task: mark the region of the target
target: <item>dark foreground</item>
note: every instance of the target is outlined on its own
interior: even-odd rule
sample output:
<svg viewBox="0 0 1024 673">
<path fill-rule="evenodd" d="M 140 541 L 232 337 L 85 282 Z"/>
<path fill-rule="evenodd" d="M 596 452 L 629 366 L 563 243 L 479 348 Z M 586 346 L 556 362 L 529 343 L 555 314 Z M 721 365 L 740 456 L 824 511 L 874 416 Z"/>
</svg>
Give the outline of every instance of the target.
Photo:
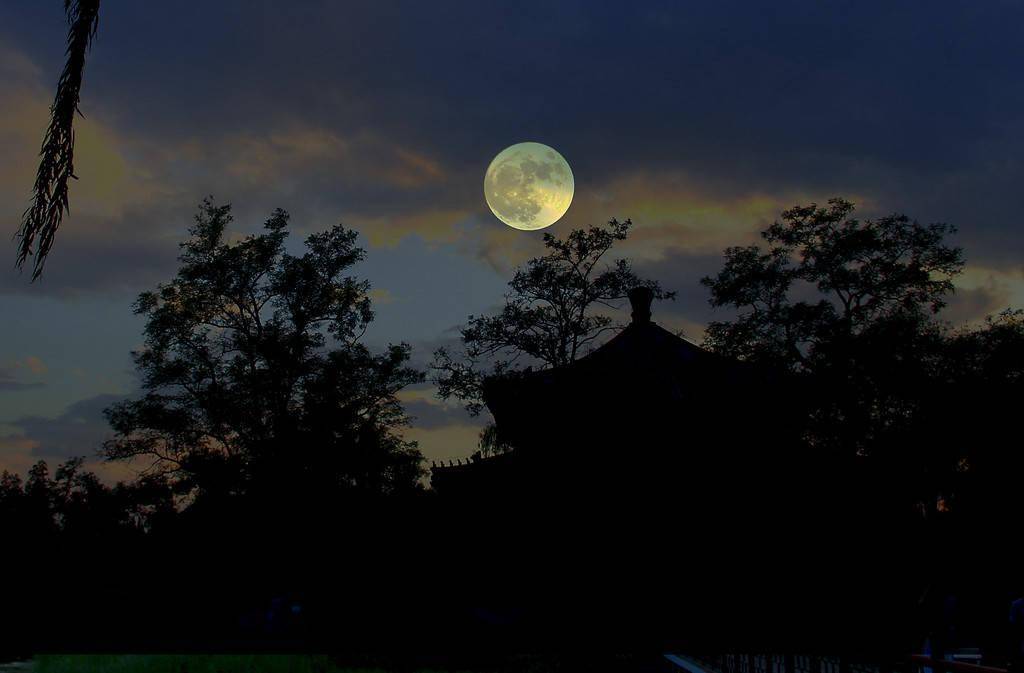
<svg viewBox="0 0 1024 673">
<path fill-rule="evenodd" d="M 614 673 L 652 673 L 679 669 L 670 665 L 663 656 L 604 655 L 595 657 L 592 653 L 577 653 L 569 656 L 535 655 L 512 655 L 499 662 L 445 662 L 436 657 L 371 656 L 345 657 L 317 654 L 60 654 L 39 655 L 30 660 L 0 664 L 2 673 L 393 673 L 552 673 L 581 670 Z"/>
<path fill-rule="evenodd" d="M 353 502 L 316 522 L 280 515 L 285 506 L 208 518 L 203 527 L 109 545 L 102 540 L 49 540 L 7 557 L 1 629 L 7 654 L 48 652 L 313 651 L 347 654 L 462 653 L 467 657 L 528 652 L 796 651 L 897 658 L 918 650 L 935 623 L 935 595 L 953 587 L 976 607 L 970 629 L 997 639 L 1006 614 L 1004 605 L 1016 573 L 1001 526 L 934 530 L 885 517 L 884 512 L 801 509 L 735 512 L 719 502 L 716 510 L 701 510 L 692 503 L 659 499 L 601 504 L 476 502 L 474 507 L 426 498 Z"/>
</svg>

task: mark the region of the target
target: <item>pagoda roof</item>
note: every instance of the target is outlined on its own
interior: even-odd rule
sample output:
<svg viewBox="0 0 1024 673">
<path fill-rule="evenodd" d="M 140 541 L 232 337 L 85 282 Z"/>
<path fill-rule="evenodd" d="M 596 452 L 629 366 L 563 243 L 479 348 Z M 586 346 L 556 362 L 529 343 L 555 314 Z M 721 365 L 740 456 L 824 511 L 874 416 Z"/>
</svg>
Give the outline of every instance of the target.
<svg viewBox="0 0 1024 673">
<path fill-rule="evenodd" d="M 657 395 L 666 401 L 687 399 L 686 392 L 700 381 L 702 386 L 711 378 L 719 385 L 738 384 L 760 375 L 758 367 L 710 352 L 651 321 L 648 296 L 630 297 L 634 304 L 633 321 L 607 342 L 590 353 L 564 366 L 538 370 L 528 370 L 490 379 L 484 382 L 484 400 L 497 418 L 505 407 L 509 407 L 514 398 L 543 396 L 545 389 L 553 391 L 568 386 L 583 390 L 628 382 L 634 392 Z"/>
</svg>

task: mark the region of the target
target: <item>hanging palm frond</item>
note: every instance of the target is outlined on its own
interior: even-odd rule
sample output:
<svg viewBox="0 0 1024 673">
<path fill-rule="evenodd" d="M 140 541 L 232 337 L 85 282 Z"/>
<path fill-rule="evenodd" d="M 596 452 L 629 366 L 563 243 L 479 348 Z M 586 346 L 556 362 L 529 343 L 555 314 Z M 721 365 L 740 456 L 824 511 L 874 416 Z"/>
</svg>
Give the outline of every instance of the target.
<svg viewBox="0 0 1024 673">
<path fill-rule="evenodd" d="M 69 213 L 68 180 L 75 177 L 73 169 L 74 132 L 73 127 L 74 116 L 78 109 L 86 53 L 97 31 L 98 23 L 99 0 L 64 0 L 65 10 L 69 25 L 67 41 L 67 60 L 58 83 L 49 125 L 45 134 L 40 153 L 41 158 L 33 190 L 33 202 L 23 215 L 21 227 L 16 235 L 19 239 L 16 265 L 21 268 L 29 256 L 34 255 L 32 280 L 37 279 L 41 274 L 46 257 L 52 247 L 55 235 L 65 213 Z"/>
</svg>

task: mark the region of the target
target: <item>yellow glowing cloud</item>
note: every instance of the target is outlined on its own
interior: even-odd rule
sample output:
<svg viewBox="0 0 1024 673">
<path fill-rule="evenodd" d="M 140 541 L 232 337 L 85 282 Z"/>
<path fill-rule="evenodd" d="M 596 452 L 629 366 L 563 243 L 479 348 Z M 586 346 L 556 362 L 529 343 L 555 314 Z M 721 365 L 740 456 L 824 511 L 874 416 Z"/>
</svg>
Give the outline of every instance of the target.
<svg viewBox="0 0 1024 673">
<path fill-rule="evenodd" d="M 38 442 L 19 435 L 0 436 L 0 472 L 5 470 L 15 474 L 23 475 L 27 473 L 29 468 L 39 459 L 32 455 L 32 450 L 38 447 Z"/>
<path fill-rule="evenodd" d="M 402 435 L 407 440 L 416 441 L 428 464 L 433 460 L 445 460 L 469 456 L 477 450 L 479 435 L 482 425 L 472 425 L 467 424 L 445 426 L 437 428 L 427 429 L 413 427 L 404 429 Z"/>
<path fill-rule="evenodd" d="M 400 148 L 395 148 L 395 155 L 398 159 L 388 172 L 389 182 L 398 186 L 409 188 L 418 188 L 444 179 L 446 174 L 439 163 L 417 153 Z"/>
<path fill-rule="evenodd" d="M 616 253 L 637 260 L 656 261 L 673 251 L 715 255 L 729 246 L 757 243 L 760 239 L 759 232 L 777 218 L 781 211 L 800 203 L 812 201 L 825 202 L 829 195 L 811 195 L 795 192 L 773 197 L 759 193 L 712 194 L 701 188 L 684 174 L 663 172 L 658 174 L 636 173 L 620 176 L 598 185 L 579 185 L 572 208 L 568 215 L 546 231 L 555 236 L 565 236 L 571 229 L 602 224 L 612 218 L 631 218 L 635 226 L 628 240 L 617 247 Z M 506 274 L 516 266 L 544 252 L 541 236 L 521 237 L 503 227 L 485 227 L 474 234 L 473 251 L 501 273 Z M 864 203 L 863 197 L 853 197 L 857 202 Z"/>
<path fill-rule="evenodd" d="M 454 242 L 460 237 L 460 231 L 457 225 L 471 215 L 471 211 L 454 209 L 440 209 L 397 214 L 389 216 L 372 216 L 354 215 L 345 223 L 358 230 L 364 235 L 372 247 L 393 247 L 408 235 L 417 235 L 429 242 Z"/>
<path fill-rule="evenodd" d="M 957 291 L 949 299 L 949 308 L 946 312 L 946 318 L 955 323 L 964 323 L 977 326 L 988 315 L 1007 308 L 1024 308 L 1024 268 L 1020 267 L 1000 269 L 968 264 L 961 275 L 953 280 Z"/>
<path fill-rule="evenodd" d="M 329 129 L 293 124 L 264 134 L 251 133 L 230 135 L 209 148 L 193 147 L 201 152 L 203 161 L 224 165 L 227 173 L 249 184 L 258 185 L 307 178 L 313 175 L 349 182 L 364 182 L 368 180 L 405 189 L 419 188 L 444 179 L 445 173 L 439 162 L 368 133 L 346 138 Z"/>
<path fill-rule="evenodd" d="M 211 191 L 225 200 L 238 199 L 258 188 L 260 194 L 272 193 L 282 207 L 293 206 L 290 195 L 302 192 L 310 182 L 332 182 L 350 189 L 380 185 L 414 191 L 441 183 L 449 177 L 441 163 L 430 156 L 367 132 L 347 138 L 330 129 L 291 122 L 262 133 L 234 133 L 211 139 L 184 139 L 169 144 L 153 137 L 125 134 L 110 124 L 103 112 L 103 100 L 83 100 L 84 117 L 76 120 L 76 173 L 81 178 L 71 184 L 72 213 L 62 237 L 110 237 L 109 222 L 131 210 L 158 207 L 166 213 L 182 209 L 181 223 L 187 222 L 187 210 L 202 195 Z M 47 76 L 22 53 L 0 46 L 0 104 L 6 113 L 0 117 L 0 151 L 6 159 L 0 165 L 0 196 L 9 206 L 7 220 L 18 217 L 28 202 L 53 91 Z M 430 241 L 450 241 L 458 237 L 454 227 L 469 211 L 456 207 L 444 207 L 407 214 L 412 205 L 390 215 L 378 208 L 363 206 L 356 217 L 373 245 L 394 245 L 407 234 L 417 234 Z M 344 219 L 348 225 L 349 214 L 319 207 L 324 221 L 313 224 L 319 227 Z"/>
<path fill-rule="evenodd" d="M 301 167 L 319 163 L 344 161 L 350 150 L 350 143 L 333 133 L 322 129 L 294 128 L 286 131 L 274 132 L 264 136 L 251 134 L 230 136 L 224 140 L 222 146 L 213 148 L 211 154 L 224 154 L 227 172 L 250 183 L 263 184 L 293 174 Z"/>
<path fill-rule="evenodd" d="M 82 103 L 87 116 L 75 120 L 75 173 L 80 177 L 70 185 L 73 214 L 82 213 L 103 216 L 121 215 L 127 206 L 151 202 L 162 191 L 142 171 L 132 170 L 125 156 L 127 149 L 133 142 L 103 122 L 99 104 Z M 42 72 L 26 57 L 18 52 L 0 48 L 0 60 L 10 58 L 15 67 L 0 68 L 0 106 L 6 113 L 0 117 L 0 151 L 6 159 L 0 165 L 0 195 L 6 203 L 19 205 L 18 214 L 27 205 L 38 162 L 38 153 L 49 118 L 49 108 L 54 92 L 44 84 Z"/>
<path fill-rule="evenodd" d="M 774 195 L 736 190 L 729 194 L 713 194 L 682 173 L 660 173 L 651 175 L 639 173 L 620 177 L 592 189 L 579 191 L 571 220 L 573 226 L 604 221 L 612 217 L 631 218 L 636 226 L 626 245 L 632 256 L 641 259 L 661 259 L 668 250 L 679 250 L 695 253 L 716 253 L 729 246 L 750 244 L 760 241 L 759 232 L 779 217 L 781 211 L 800 203 L 813 201 L 824 202 L 830 195 L 813 195 L 797 192 Z M 863 203 L 862 197 L 852 196 L 852 200 Z"/>
<path fill-rule="evenodd" d="M 373 288 L 368 292 L 368 296 L 374 304 L 389 304 L 395 301 L 394 295 L 388 290 L 384 288 Z"/>
</svg>

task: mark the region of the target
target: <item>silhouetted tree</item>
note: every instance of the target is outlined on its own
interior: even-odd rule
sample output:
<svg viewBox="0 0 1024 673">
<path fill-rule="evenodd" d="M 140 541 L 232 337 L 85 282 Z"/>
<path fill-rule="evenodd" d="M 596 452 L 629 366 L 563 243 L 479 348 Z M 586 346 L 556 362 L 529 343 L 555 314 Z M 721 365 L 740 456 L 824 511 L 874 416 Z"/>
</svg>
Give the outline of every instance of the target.
<svg viewBox="0 0 1024 673">
<path fill-rule="evenodd" d="M 168 483 L 160 477 L 144 477 L 131 483 L 119 482 L 113 487 L 107 486 L 92 472 L 83 468 L 83 457 L 73 457 L 60 464 L 51 478 L 48 464 L 41 460 L 31 467 L 26 481 L 6 470 L 0 476 L 0 523 L 7 532 L 24 544 L 53 540 L 59 535 L 95 544 L 100 537 L 110 541 L 116 536 L 148 530 L 163 517 L 174 516 L 173 494 Z"/>
<path fill-rule="evenodd" d="M 702 281 L 711 291 L 711 304 L 738 310 L 735 319 L 710 323 L 705 345 L 728 356 L 781 367 L 802 378 L 807 417 L 804 435 L 810 446 L 829 450 L 842 470 L 831 477 L 837 485 L 859 474 L 873 480 L 857 497 L 890 498 L 902 505 L 913 504 L 929 516 L 1006 516 L 1010 508 L 1018 512 L 1013 478 L 1024 466 L 1022 452 L 1004 441 L 1005 424 L 1024 400 L 1024 313 L 1009 310 L 989 318 L 982 327 L 953 330 L 936 315 L 953 289 L 952 279 L 963 269 L 962 250 L 944 243 L 953 228 L 943 224 L 922 225 L 900 214 L 864 221 L 853 218 L 854 204 L 833 198 L 826 207 L 800 206 L 787 211 L 763 233 L 768 249 L 754 246 L 727 249 L 724 269 Z"/>
<path fill-rule="evenodd" d="M 592 350 L 604 334 L 622 326 L 607 312 L 618 308 L 631 288 L 643 285 L 652 289 L 656 299 L 671 299 L 676 293 L 664 291 L 656 281 L 640 279 L 633 271 L 629 259 L 618 259 L 611 263 L 602 263 L 615 244 L 627 238 L 633 222 L 613 220 L 606 226 L 572 230 L 564 240 L 545 232 L 543 239 L 548 254 L 530 260 L 514 272 L 501 312 L 491 316 L 469 316 L 468 323 L 461 331 L 462 352 L 456 353 L 447 347 L 436 349 L 431 367 L 441 398 L 458 398 L 474 416 L 482 410 L 481 384 L 484 378 L 528 367 L 546 368 L 566 365 Z M 500 443 L 493 427 L 487 427 L 481 436 L 482 448 L 491 450 Z"/>
<path fill-rule="evenodd" d="M 1009 384 L 1024 384 L 1024 310 L 1007 309 L 994 316 L 988 316 L 980 329 L 963 328 L 955 332 L 949 341 L 944 373 L 952 381 L 961 382 L 974 381 L 988 386 L 994 383 Z"/>
<path fill-rule="evenodd" d="M 943 344 L 940 358 L 934 358 L 934 373 L 925 389 L 913 426 L 900 438 L 904 444 L 915 448 L 914 455 L 928 479 L 921 489 L 923 507 L 934 511 L 938 508 L 971 516 L 982 522 L 1012 520 L 1022 514 L 1018 481 L 1024 469 L 1024 454 L 1008 430 L 1024 402 L 1024 310 L 1007 310 L 988 318 L 980 328 L 962 328 L 949 334 Z"/>
<path fill-rule="evenodd" d="M 86 54 L 95 36 L 98 25 L 99 0 L 64 0 L 64 6 L 69 26 L 67 38 L 67 60 L 58 82 L 55 98 L 50 110 L 51 115 L 40 153 L 41 157 L 33 190 L 33 203 L 24 213 L 18 236 L 17 266 L 21 267 L 29 256 L 34 254 L 32 280 L 39 277 L 65 213 L 70 212 L 68 194 L 68 180 L 77 177 L 74 173 L 74 116 L 79 112 L 79 102 Z"/>
<path fill-rule="evenodd" d="M 923 315 L 936 313 L 944 304 L 944 297 L 953 291 L 952 278 L 962 270 L 962 250 L 944 245 L 944 237 L 956 230 L 945 224 L 921 225 L 900 214 L 867 221 L 853 218 L 854 204 L 838 198 L 830 200 L 827 207 L 799 206 L 784 212 L 781 219 L 762 233 L 768 250 L 755 246 L 727 248 L 725 266 L 716 276 L 701 279 L 711 291 L 711 305 L 736 307 L 741 312 L 735 320 L 709 324 L 706 344 L 714 350 L 744 359 L 774 362 L 800 372 L 833 365 L 833 349 L 892 320 L 916 321 Z"/>
<path fill-rule="evenodd" d="M 24 480 L 18 475 L 5 470 L 0 475 L 0 527 L 4 532 L 6 539 L 23 540 L 47 534 L 52 531 L 52 519 L 50 515 L 48 499 L 43 502 L 38 498 L 38 487 L 34 488 L 37 496 L 32 502 L 26 494 Z M 32 468 L 38 474 L 38 464 Z M 41 469 L 46 469 L 44 462 Z"/>
<path fill-rule="evenodd" d="M 407 366 L 410 350 L 406 344 L 392 345 L 382 354 L 373 354 L 359 340 L 373 316 L 367 293 L 368 283 L 344 274 L 365 255 L 355 244 L 356 233 L 339 226 L 306 238 L 306 253 L 295 257 L 284 250 L 289 216 L 278 208 L 266 222 L 264 232 L 231 244 L 225 241 L 225 230 L 232 219 L 229 205 L 219 206 L 205 200 L 183 247 L 176 279 L 138 297 L 134 311 L 146 317 L 145 348 L 133 354 L 146 394 L 118 404 L 105 411 L 117 435 L 104 446 L 108 459 L 147 459 L 149 473 L 168 474 L 181 493 L 211 502 L 231 495 L 260 493 L 286 499 L 288 494 L 387 493 L 415 489 L 422 472 L 419 449 L 395 433 L 407 420 L 395 394 L 406 385 L 423 380 L 423 374 Z"/>
<path fill-rule="evenodd" d="M 121 533 L 147 531 L 175 513 L 173 492 L 169 483 L 162 475 L 147 475 L 131 482 L 119 482 L 112 487 L 103 483 L 96 474 L 83 468 L 83 457 L 70 458 L 59 466 L 50 485 L 52 507 L 56 522 L 62 533 L 86 540 L 94 540 L 98 537 L 110 538 Z"/>
<path fill-rule="evenodd" d="M 45 535 L 56 531 L 58 525 L 54 519 L 54 506 L 53 489 L 49 473 L 49 467 L 45 461 L 40 460 L 30 468 L 24 487 L 24 500 L 23 517 L 30 528 L 38 534 Z"/>
<path fill-rule="evenodd" d="M 761 234 L 768 245 L 727 248 L 723 270 L 701 281 L 710 289 L 712 306 L 737 308 L 738 314 L 733 320 L 712 322 L 707 328 L 705 345 L 720 353 L 746 360 L 772 364 L 799 374 L 811 374 L 820 387 L 813 410 L 814 422 L 806 437 L 814 443 L 846 446 L 864 454 L 880 436 L 909 421 L 914 407 L 914 391 L 919 391 L 942 342 L 942 327 L 932 318 L 953 288 L 952 279 L 963 267 L 962 251 L 944 244 L 945 236 L 956 230 L 945 224 L 922 225 L 899 213 L 870 221 L 853 218 L 854 204 L 835 197 L 824 208 L 814 204 L 792 208 Z"/>
</svg>

